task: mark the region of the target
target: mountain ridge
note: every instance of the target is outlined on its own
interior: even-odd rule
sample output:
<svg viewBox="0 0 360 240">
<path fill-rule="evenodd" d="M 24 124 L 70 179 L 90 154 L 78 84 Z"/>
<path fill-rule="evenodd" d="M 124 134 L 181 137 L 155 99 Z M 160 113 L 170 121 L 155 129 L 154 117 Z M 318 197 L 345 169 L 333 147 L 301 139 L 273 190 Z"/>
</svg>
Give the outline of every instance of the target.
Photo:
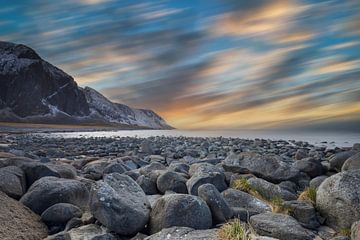
<svg viewBox="0 0 360 240">
<path fill-rule="evenodd" d="M 164 119 L 151 110 L 138 109 L 132 108 L 126 105 L 112 102 L 100 93 L 89 87 L 80 88 L 72 77 L 60 69 L 48 62 L 44 60 L 32 49 L 24 45 L 6 42 L 0 42 L 0 121 L 36 123 L 77 124 L 86 123 L 120 125 L 124 125 L 156 129 L 171 129 L 172 127 L 166 123 Z"/>
</svg>

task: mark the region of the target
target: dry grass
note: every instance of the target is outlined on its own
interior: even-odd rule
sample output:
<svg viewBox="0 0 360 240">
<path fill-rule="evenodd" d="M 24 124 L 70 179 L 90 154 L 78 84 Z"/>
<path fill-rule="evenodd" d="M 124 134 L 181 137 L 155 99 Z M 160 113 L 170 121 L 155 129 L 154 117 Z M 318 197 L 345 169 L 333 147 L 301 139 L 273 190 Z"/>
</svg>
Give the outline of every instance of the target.
<svg viewBox="0 0 360 240">
<path fill-rule="evenodd" d="M 314 205 L 315 207 L 316 203 L 316 188 L 310 187 L 307 188 L 299 195 L 298 200 L 303 201 L 309 202 L 310 203 Z"/>
<path fill-rule="evenodd" d="M 251 240 L 251 239 L 250 235 L 254 232 L 250 225 L 242 222 L 238 219 L 236 219 L 223 225 L 218 231 L 218 239 L 221 240 Z"/>
<path fill-rule="evenodd" d="M 240 177 L 239 179 L 235 180 L 232 184 L 232 188 L 248 193 L 255 196 L 259 196 L 259 194 L 256 189 L 251 186 L 248 181 L 245 177 Z"/>
<path fill-rule="evenodd" d="M 280 197 L 275 197 L 269 202 L 270 206 L 271 204 L 272 212 L 276 213 L 289 214 L 289 213 L 291 209 L 288 207 L 284 205 L 284 200 Z"/>
</svg>

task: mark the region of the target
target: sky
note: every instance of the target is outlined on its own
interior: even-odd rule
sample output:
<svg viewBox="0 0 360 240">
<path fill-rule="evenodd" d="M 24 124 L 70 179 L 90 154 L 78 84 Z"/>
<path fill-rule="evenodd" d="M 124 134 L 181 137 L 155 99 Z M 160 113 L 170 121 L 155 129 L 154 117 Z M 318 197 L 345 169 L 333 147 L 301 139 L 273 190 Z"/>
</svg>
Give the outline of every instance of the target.
<svg viewBox="0 0 360 240">
<path fill-rule="evenodd" d="M 97 90 L 113 101 L 126 104 L 133 107 L 153 109 L 174 127 L 182 129 L 300 128 L 305 127 L 314 128 L 360 130 L 360 0 L 159 0 L 145 1 L 127 0 L 2 0 L 0 10 L 0 40 L 26 44 L 35 50 L 46 60 L 62 69 L 73 77 L 80 86 L 89 86 Z"/>
</svg>

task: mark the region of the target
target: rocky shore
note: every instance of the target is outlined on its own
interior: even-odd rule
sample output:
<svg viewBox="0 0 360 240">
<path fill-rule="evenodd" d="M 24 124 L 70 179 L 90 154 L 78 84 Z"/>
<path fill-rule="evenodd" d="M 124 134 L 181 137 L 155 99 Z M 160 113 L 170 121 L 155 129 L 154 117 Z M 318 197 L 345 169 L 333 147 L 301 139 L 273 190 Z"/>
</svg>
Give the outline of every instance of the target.
<svg viewBox="0 0 360 240">
<path fill-rule="evenodd" d="M 333 240 L 360 239 L 360 143 L 352 147 L 329 149 L 312 145 L 306 142 L 288 141 L 273 141 L 260 139 L 250 140 L 235 138 L 220 138 L 161 137 L 139 138 L 124 137 L 110 138 L 50 138 L 29 134 L 0 134 L 0 239 L 95 240 L 112 240 L 215 239 L 225 240 L 239 239 L 268 240 L 272 239 L 289 240 Z"/>
</svg>

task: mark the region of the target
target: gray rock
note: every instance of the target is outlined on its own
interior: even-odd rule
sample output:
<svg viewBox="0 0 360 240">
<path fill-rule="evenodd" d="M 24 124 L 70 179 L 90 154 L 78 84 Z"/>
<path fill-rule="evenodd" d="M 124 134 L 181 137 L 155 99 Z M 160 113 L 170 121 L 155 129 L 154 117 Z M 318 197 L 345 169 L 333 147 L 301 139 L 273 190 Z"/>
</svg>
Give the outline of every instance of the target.
<svg viewBox="0 0 360 240">
<path fill-rule="evenodd" d="M 233 160 L 224 161 L 223 168 L 228 171 L 226 168 L 232 168 L 230 167 L 245 169 L 247 170 L 242 173 L 251 173 L 258 177 L 262 178 L 273 183 L 278 183 L 289 180 L 293 181 L 297 180 L 299 174 L 299 170 L 292 166 L 292 164 L 286 162 L 279 156 L 270 154 L 263 156 L 259 154 L 252 152 L 244 152 L 239 155 L 239 160 Z"/>
<path fill-rule="evenodd" d="M 29 187 L 37 180 L 43 177 L 49 176 L 60 177 L 60 174 L 57 172 L 48 167 L 47 165 L 36 162 L 31 162 L 29 163 L 23 164 L 21 167 L 25 173 L 26 177 L 26 182 L 28 187 Z"/>
<path fill-rule="evenodd" d="M 269 211 L 271 211 L 271 207 L 269 205 L 262 201 L 249 194 L 239 190 L 229 188 L 221 193 L 224 198 L 230 206 L 230 207 L 235 208 L 239 208 L 244 209 L 248 212 L 250 216 L 256 214 L 263 213 Z"/>
<path fill-rule="evenodd" d="M 355 240 L 360 239 L 360 220 L 355 222 L 354 222 L 351 227 L 351 239 Z"/>
<path fill-rule="evenodd" d="M 105 168 L 111 163 L 106 160 L 97 160 L 88 163 L 83 167 L 82 171 L 84 175 L 88 178 L 95 180 L 97 180 L 101 179 Z"/>
<path fill-rule="evenodd" d="M 251 225 L 257 234 L 264 236 L 274 237 L 280 240 L 313 240 L 315 237 L 313 233 L 307 230 L 300 225 L 295 219 L 290 216 L 284 214 L 272 213 L 263 213 L 250 217 L 250 221 Z"/>
<path fill-rule="evenodd" d="M 351 151 L 345 151 L 343 152 L 339 152 L 332 155 L 329 159 L 330 165 L 330 169 L 332 169 L 338 171 L 338 172 L 341 171 L 342 166 L 347 159 L 356 153 L 357 152 Z"/>
<path fill-rule="evenodd" d="M 83 207 L 87 205 L 89 197 L 89 193 L 85 185 L 81 182 L 77 180 L 57 178 L 58 177 L 43 177 L 36 181 L 32 185 L 26 193 L 20 200 L 24 205 L 28 207 L 36 213 L 40 215 L 48 208 L 53 205 L 57 203 L 70 203 L 75 205 L 79 207 Z"/>
<path fill-rule="evenodd" d="M 316 201 L 317 209 L 326 220 L 327 225 L 339 231 L 339 230 L 352 227 L 351 226 L 354 222 L 360 219 L 360 170 L 349 170 L 334 175 L 326 179 L 319 187 L 317 191 L 317 197 Z"/>
<path fill-rule="evenodd" d="M 233 212 L 229 205 L 214 185 L 210 184 L 204 184 L 199 187 L 198 192 L 199 197 L 203 199 L 206 202 L 210 209 L 212 214 L 213 219 L 215 223 L 223 223 L 229 219 L 233 216 Z"/>
<path fill-rule="evenodd" d="M 141 142 L 140 150 L 142 153 L 153 154 L 154 152 L 153 147 L 150 141 L 146 140 L 145 140 Z"/>
<path fill-rule="evenodd" d="M 303 201 L 299 201 L 296 200 L 292 201 L 285 201 L 283 205 L 289 209 L 289 214 L 297 220 L 303 227 L 316 230 L 320 225 L 317 219 L 316 213 L 315 209 L 312 204 Z"/>
<path fill-rule="evenodd" d="M 196 195 L 198 195 L 198 188 L 202 185 L 208 183 L 213 184 L 220 192 L 226 189 L 227 187 L 224 174 L 223 174 L 216 172 L 213 172 L 209 173 L 199 173 L 195 175 L 192 176 L 186 183 L 189 194 Z"/>
<path fill-rule="evenodd" d="M 47 166 L 52 170 L 56 172 L 60 175 L 61 178 L 75 179 L 77 177 L 77 173 L 75 167 L 72 166 L 68 164 L 48 164 Z"/>
<path fill-rule="evenodd" d="M 21 198 L 26 191 L 26 182 L 25 173 L 19 167 L 13 166 L 7 166 L 9 167 L 0 168 L 0 190 L 7 194 L 9 196 L 15 199 L 17 199 Z"/>
<path fill-rule="evenodd" d="M 304 158 L 308 157 L 308 152 L 306 150 L 302 149 L 298 149 L 295 155 L 295 159 L 298 160 L 300 160 Z"/>
<path fill-rule="evenodd" d="M 65 225 L 70 219 L 75 218 L 80 218 L 82 214 L 82 213 L 81 209 L 76 206 L 72 204 L 66 203 L 59 203 L 52 206 L 47 209 L 41 214 L 41 218 L 43 222 L 47 224 L 48 226 L 61 225 Z"/>
<path fill-rule="evenodd" d="M 139 185 L 131 178 L 129 176 L 116 173 L 105 175 L 104 180 L 98 181 L 91 191 L 90 204 L 90 208 L 93 216 L 109 229 L 122 235 L 131 235 L 138 232 L 144 228 L 149 218 L 150 210 L 150 205 L 145 194 Z"/>
<path fill-rule="evenodd" d="M 145 175 L 152 174 L 150 173 L 156 170 L 166 170 L 166 167 L 162 164 L 157 162 L 154 162 L 150 163 L 150 164 L 140 168 L 139 171 L 140 174 Z"/>
<path fill-rule="evenodd" d="M 183 194 L 170 194 L 162 197 L 157 200 L 151 212 L 150 217 L 149 227 L 152 234 L 160 231 L 164 228 L 168 228 L 173 226 L 190 227 L 196 229 L 206 229 L 212 227 L 212 219 L 211 212 L 209 208 L 205 202 L 200 198 L 195 196 Z"/>
<path fill-rule="evenodd" d="M 321 163 L 321 162 L 318 161 L 311 158 L 304 158 L 304 159 L 297 161 L 293 164 L 294 167 L 300 171 L 305 173 L 312 178 L 319 176 L 322 174 L 323 174 L 323 167 Z"/>
<path fill-rule="evenodd" d="M 358 154 L 355 154 L 347 159 L 344 163 L 341 169 L 341 171 L 345 171 L 350 170 L 360 169 L 360 152 L 356 153 Z"/>
<path fill-rule="evenodd" d="M 117 173 L 121 174 L 129 170 L 121 163 L 114 162 L 116 163 L 112 163 L 108 165 L 105 168 L 103 172 L 103 174 L 107 174 L 116 172 Z"/>
<path fill-rule="evenodd" d="M 275 184 L 269 182 L 260 178 L 252 178 L 248 180 L 248 183 L 264 198 L 268 200 L 271 200 L 278 197 L 282 198 L 284 200 L 293 200 L 298 199 L 296 195 L 286 190 Z"/>
<path fill-rule="evenodd" d="M 175 172 L 168 171 L 159 175 L 157 179 L 157 189 L 163 194 L 167 191 L 172 191 L 178 193 L 187 193 L 186 179 L 177 173 Z"/>
<path fill-rule="evenodd" d="M 317 189 L 321 184 L 324 180 L 328 178 L 328 176 L 322 175 L 323 176 L 319 176 L 312 179 L 309 184 L 310 187 L 315 188 Z"/>
<path fill-rule="evenodd" d="M 155 174 L 149 174 L 149 176 L 142 175 L 137 178 L 136 183 L 142 188 L 146 195 L 153 195 L 158 193 L 157 184 L 157 178 Z"/>
<path fill-rule="evenodd" d="M 150 236 L 144 239 L 147 240 L 163 240 L 167 239 L 176 240 L 195 240 L 193 239 L 200 240 L 217 240 L 217 229 L 197 230 L 187 227 L 173 227 L 169 228 L 165 228 L 161 230 L 161 231 Z"/>
<path fill-rule="evenodd" d="M 181 173 L 188 174 L 189 170 L 190 167 L 187 164 L 178 162 L 173 162 L 169 165 L 168 170 L 171 171 L 177 172 Z"/>
</svg>

